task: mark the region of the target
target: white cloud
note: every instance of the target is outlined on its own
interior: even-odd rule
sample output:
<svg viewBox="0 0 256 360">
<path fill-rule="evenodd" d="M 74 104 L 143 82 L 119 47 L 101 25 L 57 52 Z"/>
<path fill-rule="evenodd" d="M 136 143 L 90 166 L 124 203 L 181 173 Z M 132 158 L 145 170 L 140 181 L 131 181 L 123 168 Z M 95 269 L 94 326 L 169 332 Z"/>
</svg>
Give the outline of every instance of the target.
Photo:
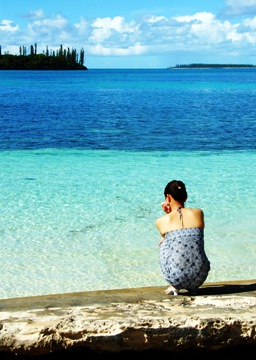
<svg viewBox="0 0 256 360">
<path fill-rule="evenodd" d="M 0 33 L 3 32 L 9 33 L 12 34 L 18 31 L 19 30 L 19 26 L 14 23 L 13 21 L 9 20 L 3 19 L 1 23 L 0 24 Z"/>
<path fill-rule="evenodd" d="M 150 23 L 154 23 L 153 24 L 157 23 L 161 23 L 163 20 L 164 22 L 168 19 L 164 16 L 150 16 L 150 18 L 149 16 L 147 20 L 149 24 Z"/>
<path fill-rule="evenodd" d="M 89 23 L 85 18 L 81 17 L 80 22 L 74 24 L 74 28 L 77 29 L 78 33 L 81 35 L 87 34 L 89 26 Z"/>
<path fill-rule="evenodd" d="M 175 18 L 178 22 L 188 22 L 199 21 L 203 23 L 208 22 L 208 23 L 212 22 L 215 18 L 215 15 L 211 13 L 205 12 L 199 12 L 193 15 L 184 16 L 180 16 Z"/>
<path fill-rule="evenodd" d="M 60 15 L 56 15 L 55 17 L 50 18 L 46 18 L 35 20 L 29 23 L 26 32 L 27 36 L 31 38 L 31 43 L 36 42 L 40 43 L 44 43 L 44 47 L 47 45 L 52 46 L 56 46 L 62 43 L 69 42 L 72 36 L 72 27 L 69 22 L 68 19 Z"/>
<path fill-rule="evenodd" d="M 100 44 L 96 44 L 98 45 L 91 46 L 86 49 L 89 49 L 91 54 L 98 56 L 121 56 L 140 55 L 145 54 L 147 51 L 147 47 L 143 46 L 139 44 L 134 44 L 133 46 L 129 46 L 125 48 L 114 48 L 116 47 L 107 48 Z"/>
<path fill-rule="evenodd" d="M 241 42 L 243 38 L 243 35 L 238 33 L 236 32 L 238 31 L 232 30 L 234 31 L 230 31 L 227 35 L 227 37 L 226 35 L 227 40 L 231 40 L 233 43 L 237 42 Z"/>
<path fill-rule="evenodd" d="M 136 34 L 138 31 L 138 24 L 134 21 L 128 22 L 127 23 L 123 17 L 118 16 L 113 18 L 98 18 L 93 21 L 91 25 L 91 33 L 88 38 L 87 45 L 86 49 L 96 55 L 101 54 L 109 56 L 111 55 L 116 56 L 120 55 L 121 56 L 133 54 L 136 55 L 144 52 L 144 46 L 140 44 L 137 38 Z"/>
<path fill-rule="evenodd" d="M 186 35 L 184 36 L 185 42 L 189 47 L 194 46 L 202 47 L 210 45 L 212 46 L 223 43 L 227 41 L 239 41 L 241 38 L 241 36 L 237 34 L 238 24 L 232 24 L 228 21 L 221 21 L 216 18 L 214 14 L 205 12 L 201 12 L 195 14 L 191 16 L 184 16 L 176 17 L 176 19 L 180 24 L 181 27 L 185 25 L 185 24 L 190 26 L 186 26 Z"/>
<path fill-rule="evenodd" d="M 96 28 L 100 28 L 113 29 L 122 33 L 123 32 L 132 31 L 133 33 L 134 29 L 134 22 L 128 23 L 126 23 L 124 18 L 120 16 L 117 16 L 112 19 L 108 17 L 106 18 L 98 18 L 92 23 L 92 27 Z"/>
<path fill-rule="evenodd" d="M 242 24 L 246 27 L 247 27 L 252 30 L 256 30 L 256 16 L 252 19 L 245 19 Z"/>
<path fill-rule="evenodd" d="M 256 14 L 256 0 L 226 0 L 226 4 L 227 8 L 226 7 L 225 13 L 232 15 L 251 15 Z"/>
<path fill-rule="evenodd" d="M 101 43 L 108 39 L 110 39 L 113 35 L 116 39 L 117 33 L 120 41 L 122 38 L 126 38 L 129 33 L 133 34 L 136 30 L 136 25 L 134 21 L 130 23 L 126 23 L 124 18 L 119 16 L 112 19 L 108 17 L 106 18 L 96 18 L 91 25 L 93 29 L 91 36 L 89 40 L 92 42 Z"/>
<path fill-rule="evenodd" d="M 256 0 L 226 0 L 226 4 L 231 7 L 238 7 L 236 8 L 241 7 L 239 8 L 245 7 L 256 6 Z"/>
<path fill-rule="evenodd" d="M 45 17 L 45 14 L 43 10 L 41 9 L 37 9 L 39 10 L 32 10 L 30 11 L 26 14 L 22 15 L 22 17 L 30 20 L 41 19 Z"/>
<path fill-rule="evenodd" d="M 233 25 L 227 21 L 222 22 L 216 18 L 214 14 L 205 12 L 200 12 L 202 13 L 197 13 L 191 16 L 187 16 L 177 17 L 176 20 L 180 23 L 189 23 L 191 27 L 187 29 L 187 37 L 191 37 L 199 44 L 197 45 L 204 44 L 214 44 L 220 43 L 226 40 L 226 39 L 230 39 L 235 38 L 228 35 L 231 33 L 235 33 L 237 29 L 237 25 Z"/>
<path fill-rule="evenodd" d="M 41 30 L 45 31 L 47 28 L 49 32 L 57 29 L 62 29 L 69 25 L 67 18 L 60 16 L 62 15 L 58 15 L 53 18 L 45 18 L 41 20 L 36 20 L 30 23 L 29 22 L 28 28 L 38 32 L 40 33 Z"/>
</svg>

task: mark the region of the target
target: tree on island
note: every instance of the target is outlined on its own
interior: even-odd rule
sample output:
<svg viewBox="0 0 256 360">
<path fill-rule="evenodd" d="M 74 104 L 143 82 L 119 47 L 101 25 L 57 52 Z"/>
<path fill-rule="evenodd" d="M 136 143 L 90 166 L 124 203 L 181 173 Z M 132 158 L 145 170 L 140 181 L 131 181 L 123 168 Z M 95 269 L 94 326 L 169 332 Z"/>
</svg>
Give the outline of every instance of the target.
<svg viewBox="0 0 256 360">
<path fill-rule="evenodd" d="M 19 46 L 19 55 L 13 55 L 8 53 L 2 54 L 2 49 L 0 44 L 0 70 L 87 70 L 87 68 L 84 64 L 84 49 L 82 48 L 79 55 L 75 48 L 69 49 L 71 48 L 64 49 L 62 45 L 55 51 L 49 51 L 48 46 L 46 46 L 46 51 L 40 54 L 37 53 L 37 44 L 36 44 L 30 46 L 30 53 L 31 54 L 27 55 L 27 50 L 26 46 Z"/>
</svg>

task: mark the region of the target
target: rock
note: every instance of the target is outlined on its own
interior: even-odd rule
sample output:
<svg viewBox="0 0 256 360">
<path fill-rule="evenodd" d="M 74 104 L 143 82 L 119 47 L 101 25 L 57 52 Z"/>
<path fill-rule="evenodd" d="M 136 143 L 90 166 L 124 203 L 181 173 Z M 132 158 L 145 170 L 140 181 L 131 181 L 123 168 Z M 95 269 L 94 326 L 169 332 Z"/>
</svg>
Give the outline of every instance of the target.
<svg viewBox="0 0 256 360">
<path fill-rule="evenodd" d="M 256 340 L 256 280 L 221 283 L 207 283 L 200 288 L 196 296 L 189 296 L 185 290 L 177 296 L 165 295 L 163 287 L 151 287 L 141 288 L 97 291 L 0 300 L 0 351 L 1 359 L 8 355 L 32 356 L 60 354 L 72 352 L 98 354 L 112 354 L 112 356 L 126 352 L 135 353 L 150 352 L 169 352 L 177 354 L 206 351 L 215 352 L 221 350 L 252 347 L 255 352 Z"/>
</svg>

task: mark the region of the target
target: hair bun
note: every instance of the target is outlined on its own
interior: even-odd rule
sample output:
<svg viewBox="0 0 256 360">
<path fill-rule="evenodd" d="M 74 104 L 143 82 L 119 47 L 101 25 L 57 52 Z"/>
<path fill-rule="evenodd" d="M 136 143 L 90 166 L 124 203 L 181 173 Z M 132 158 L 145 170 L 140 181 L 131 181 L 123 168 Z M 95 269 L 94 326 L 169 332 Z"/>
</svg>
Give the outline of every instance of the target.
<svg viewBox="0 0 256 360">
<path fill-rule="evenodd" d="M 185 185 L 182 181 L 178 180 L 173 180 L 167 184 L 165 189 L 164 192 L 165 198 L 168 194 L 170 195 L 177 201 L 183 202 L 184 203 L 187 199 L 187 193 Z"/>
</svg>

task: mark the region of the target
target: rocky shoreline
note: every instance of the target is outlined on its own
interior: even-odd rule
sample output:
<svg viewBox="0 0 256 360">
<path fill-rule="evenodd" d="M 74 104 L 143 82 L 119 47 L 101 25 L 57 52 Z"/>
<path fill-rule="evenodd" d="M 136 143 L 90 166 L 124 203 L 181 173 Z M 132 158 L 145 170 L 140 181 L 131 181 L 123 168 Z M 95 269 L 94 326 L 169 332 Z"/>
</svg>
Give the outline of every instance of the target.
<svg viewBox="0 0 256 360">
<path fill-rule="evenodd" d="M 0 300 L 0 353 L 1 359 L 36 357 L 46 359 L 67 356 L 78 359 L 83 358 L 105 358 L 109 356 L 113 359 L 120 358 L 125 354 L 134 358 L 147 359 L 157 358 L 162 355 L 177 359 L 189 358 L 193 353 L 197 358 L 201 356 L 210 359 L 231 356 L 246 359 L 246 354 L 256 353 L 256 280 L 234 282 L 207 283 L 200 288 L 196 296 L 189 295 L 185 290 L 177 296 L 165 295 L 163 287 L 153 287 L 98 291 L 40 296 Z"/>
</svg>

